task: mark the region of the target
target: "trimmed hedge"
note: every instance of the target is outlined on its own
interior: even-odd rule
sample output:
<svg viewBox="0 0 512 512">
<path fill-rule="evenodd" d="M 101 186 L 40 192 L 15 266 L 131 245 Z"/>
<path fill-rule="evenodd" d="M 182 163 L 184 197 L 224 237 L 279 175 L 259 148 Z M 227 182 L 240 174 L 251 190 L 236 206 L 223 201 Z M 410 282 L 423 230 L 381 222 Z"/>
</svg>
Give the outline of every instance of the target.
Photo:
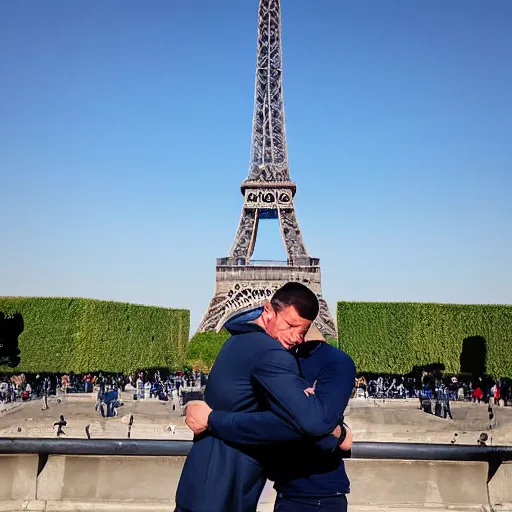
<svg viewBox="0 0 512 512">
<path fill-rule="evenodd" d="M 339 348 L 339 343 L 337 338 L 331 338 L 327 339 L 327 341 L 330 345 L 336 348 Z"/>
<path fill-rule="evenodd" d="M 444 363 L 446 373 L 460 374 L 460 359 L 464 340 L 482 339 L 486 341 L 487 358 L 486 363 L 487 373 L 496 377 L 512 377 L 512 306 L 504 305 L 469 305 L 426 303 L 385 303 L 339 302 L 337 310 L 338 328 L 340 347 L 354 359 L 358 372 L 377 373 L 404 374 L 412 371 L 413 367 L 436 363 Z"/>
<path fill-rule="evenodd" d="M 229 332 L 223 328 L 218 334 L 215 331 L 201 332 L 195 334 L 190 341 L 187 348 L 186 359 L 188 364 L 189 364 L 195 369 L 206 372 L 210 371 L 221 348 L 230 336 Z"/>
<path fill-rule="evenodd" d="M 118 372 L 128 373 L 140 369 L 163 367 L 177 368 L 182 366 L 189 333 L 190 315 L 189 310 L 177 310 L 124 303 L 72 298 L 0 298 L 0 310 L 6 314 L 19 313 L 23 316 L 24 329 L 19 338 L 21 361 L 17 368 L 0 367 L 0 371 L 11 371 L 61 373 L 72 371 L 78 373 L 93 371 Z"/>
</svg>

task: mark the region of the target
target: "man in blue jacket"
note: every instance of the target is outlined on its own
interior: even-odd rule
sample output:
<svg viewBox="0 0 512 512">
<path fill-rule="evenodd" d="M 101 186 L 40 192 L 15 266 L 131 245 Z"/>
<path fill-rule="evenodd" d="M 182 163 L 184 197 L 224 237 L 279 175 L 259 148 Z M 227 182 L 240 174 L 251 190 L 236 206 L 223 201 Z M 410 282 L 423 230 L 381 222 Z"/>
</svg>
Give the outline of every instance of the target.
<svg viewBox="0 0 512 512">
<path fill-rule="evenodd" d="M 208 423 L 210 433 L 228 442 L 259 446 L 267 477 L 275 482 L 274 488 L 278 491 L 274 512 L 304 512 L 315 510 L 347 512 L 346 494 L 350 492 L 350 485 L 345 469 L 342 451 L 338 449 L 327 451 L 319 450 L 318 442 L 314 444 L 306 438 L 296 442 L 271 445 L 276 439 L 275 435 L 267 435 L 269 426 L 279 424 L 275 416 L 268 412 L 259 412 L 211 413 L 207 404 L 200 402 L 187 411 L 187 423 L 197 431 Z M 352 392 L 355 374 L 354 363 L 348 355 L 326 343 L 320 332 L 313 325 L 306 337 L 306 341 L 292 350 L 298 360 L 303 377 L 314 387 L 314 392 L 323 402 L 327 409 L 343 413 Z M 240 333 L 245 326 L 236 320 L 225 325 L 228 330 L 236 329 Z M 213 422 L 207 417 L 216 414 Z"/>
<path fill-rule="evenodd" d="M 319 395 L 320 385 L 314 396 L 309 396 L 303 391 L 312 385 L 300 376 L 296 358 L 288 351 L 301 341 L 318 313 L 318 301 L 313 292 L 303 285 L 293 282 L 285 285 L 275 293 L 270 302 L 265 303 L 262 311 L 256 311 L 242 333 L 232 336 L 222 348 L 211 371 L 205 397 L 206 404 L 213 409 L 208 418 L 210 430 L 195 437 L 193 446 L 186 460 L 176 494 L 177 512 L 254 512 L 266 479 L 263 466 L 261 446 L 225 441 L 213 435 L 217 421 L 221 427 L 226 421 L 225 413 L 266 411 L 269 417 L 258 425 L 261 437 L 274 442 L 298 440 L 306 435 L 314 436 L 318 449 L 335 450 L 340 440 L 331 434 L 340 423 L 342 410 L 326 406 L 322 401 L 327 398 Z"/>
</svg>

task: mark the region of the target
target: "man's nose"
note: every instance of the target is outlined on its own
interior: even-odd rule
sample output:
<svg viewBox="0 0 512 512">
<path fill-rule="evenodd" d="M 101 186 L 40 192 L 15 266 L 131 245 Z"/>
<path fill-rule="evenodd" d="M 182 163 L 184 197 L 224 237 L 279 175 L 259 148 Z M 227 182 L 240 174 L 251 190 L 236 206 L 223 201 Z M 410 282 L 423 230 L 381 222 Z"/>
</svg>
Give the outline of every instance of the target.
<svg viewBox="0 0 512 512">
<path fill-rule="evenodd" d="M 294 335 L 295 340 L 296 340 L 299 342 L 303 342 L 305 337 L 305 332 L 304 334 L 303 330 L 299 330 L 301 331 L 297 331 Z"/>
<path fill-rule="evenodd" d="M 297 342 L 297 336 L 290 332 L 286 332 L 281 335 L 281 340 L 285 342 L 285 343 L 289 343 L 289 344 Z"/>
</svg>

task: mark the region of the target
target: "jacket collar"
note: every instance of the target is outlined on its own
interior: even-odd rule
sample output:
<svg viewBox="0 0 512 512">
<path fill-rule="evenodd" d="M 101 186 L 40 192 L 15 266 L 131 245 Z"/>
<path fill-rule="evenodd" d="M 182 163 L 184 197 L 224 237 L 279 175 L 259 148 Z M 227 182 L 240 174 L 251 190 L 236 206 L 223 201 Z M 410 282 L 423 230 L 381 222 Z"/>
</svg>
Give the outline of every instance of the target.
<svg viewBox="0 0 512 512">
<path fill-rule="evenodd" d="M 242 334 L 250 332 L 266 332 L 260 326 L 254 323 L 254 320 L 260 317 L 264 308 L 261 306 L 244 309 L 237 312 L 230 316 L 223 326 L 231 335 Z"/>
</svg>

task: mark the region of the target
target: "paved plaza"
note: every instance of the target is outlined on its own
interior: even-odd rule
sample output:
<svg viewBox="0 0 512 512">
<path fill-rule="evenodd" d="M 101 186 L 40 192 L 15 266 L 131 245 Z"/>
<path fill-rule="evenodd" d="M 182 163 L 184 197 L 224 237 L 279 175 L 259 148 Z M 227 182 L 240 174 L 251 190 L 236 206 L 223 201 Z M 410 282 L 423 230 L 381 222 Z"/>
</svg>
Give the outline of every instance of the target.
<svg viewBox="0 0 512 512">
<path fill-rule="evenodd" d="M 89 430 L 92 438 L 127 438 L 129 415 L 135 417 L 130 436 L 134 439 L 163 439 L 190 440 L 193 436 L 186 426 L 178 403 L 153 400 L 134 401 L 130 392 L 122 395 L 123 406 L 118 409 L 119 416 L 111 418 L 102 418 L 94 408 L 96 395 L 60 395 L 60 403 L 52 396 L 49 402 L 49 409 L 42 411 L 42 401 L 33 401 L 20 404 L 9 404 L 0 410 L 0 437 L 56 437 L 56 429 L 52 427 L 61 414 L 66 418 L 65 437 L 86 438 L 85 427 L 90 424 Z M 480 432 L 487 431 L 489 424 L 487 406 L 483 404 L 453 402 L 452 407 L 453 420 L 439 418 L 420 411 L 418 400 L 393 400 L 353 399 L 349 405 L 346 420 L 353 430 L 356 441 L 449 443 L 455 439 L 456 444 L 475 444 Z M 512 407 L 494 407 L 493 428 L 491 432 L 493 445 L 512 445 Z"/>
<path fill-rule="evenodd" d="M 488 431 L 489 422 L 487 405 L 464 402 L 451 402 L 451 409 L 454 420 L 440 418 L 423 412 L 419 408 L 419 399 L 403 400 L 387 400 L 359 399 L 350 401 L 347 423 L 353 428 L 355 441 L 408 442 L 443 443 L 450 443 L 455 438 L 456 444 L 476 444 L 477 437 L 484 431 L 488 433 L 494 445 L 512 445 L 512 407 L 493 407 L 494 417 L 492 422 L 493 430 Z"/>
<path fill-rule="evenodd" d="M 133 401 L 133 393 L 124 392 L 121 397 L 123 404 L 118 410 L 118 416 L 110 418 L 102 418 L 99 411 L 95 411 L 96 394 L 76 394 L 53 396 L 49 399 L 49 409 L 42 410 L 43 403 L 39 400 L 18 404 L 9 404 L 4 412 L 0 412 L 0 437 L 56 437 L 56 430 L 53 426 L 62 414 L 68 424 L 63 429 L 65 433 L 61 438 L 86 438 L 85 428 L 88 424 L 91 438 L 127 438 L 129 418 L 133 414 L 134 420 L 131 430 L 131 439 L 192 439 L 192 434 L 185 424 L 178 402 L 166 402 L 155 399 L 138 401 Z"/>
</svg>

